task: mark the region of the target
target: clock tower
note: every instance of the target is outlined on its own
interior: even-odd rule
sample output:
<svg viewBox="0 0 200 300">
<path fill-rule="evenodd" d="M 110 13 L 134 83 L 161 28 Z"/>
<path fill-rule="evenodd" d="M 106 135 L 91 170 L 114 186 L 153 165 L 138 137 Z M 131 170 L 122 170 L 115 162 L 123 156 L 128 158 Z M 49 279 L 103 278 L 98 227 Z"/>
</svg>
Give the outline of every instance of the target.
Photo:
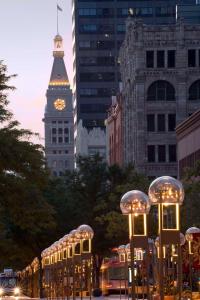
<svg viewBox="0 0 200 300">
<path fill-rule="evenodd" d="M 45 131 L 45 152 L 47 164 L 51 172 L 55 176 L 61 176 L 68 170 L 73 170 L 74 166 L 74 136 L 73 117 L 72 98 L 72 94 L 65 66 L 64 59 L 63 41 L 61 36 L 57 34 L 54 39 L 54 49 L 53 54 L 54 60 L 49 83 L 46 95 L 47 101 L 45 109 L 44 121 Z"/>
</svg>

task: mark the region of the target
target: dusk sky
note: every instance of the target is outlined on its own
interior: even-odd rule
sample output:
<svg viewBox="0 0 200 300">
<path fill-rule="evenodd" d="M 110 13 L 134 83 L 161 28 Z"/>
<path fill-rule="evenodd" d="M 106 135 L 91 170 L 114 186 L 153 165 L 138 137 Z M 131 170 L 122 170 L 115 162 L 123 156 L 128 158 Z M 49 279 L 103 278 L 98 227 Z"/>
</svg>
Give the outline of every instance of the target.
<svg viewBox="0 0 200 300">
<path fill-rule="evenodd" d="M 64 38 L 65 62 L 71 84 L 72 80 L 72 49 L 71 26 L 71 0 L 0 0 L 0 26 L 1 30 L 0 57 L 8 67 L 8 74 L 18 74 L 17 78 L 10 82 L 18 89 L 9 94 L 10 107 L 16 118 L 21 124 L 23 128 L 31 129 L 32 131 L 40 133 L 42 139 L 40 141 L 43 145 L 44 132 L 42 119 L 44 115 L 44 111 L 46 100 L 45 96 L 50 76 L 53 60 L 52 52 L 53 50 L 53 39 L 57 33 L 56 24 L 57 8 L 56 10 L 57 3 L 64 11 L 59 13 L 59 33 Z"/>
</svg>

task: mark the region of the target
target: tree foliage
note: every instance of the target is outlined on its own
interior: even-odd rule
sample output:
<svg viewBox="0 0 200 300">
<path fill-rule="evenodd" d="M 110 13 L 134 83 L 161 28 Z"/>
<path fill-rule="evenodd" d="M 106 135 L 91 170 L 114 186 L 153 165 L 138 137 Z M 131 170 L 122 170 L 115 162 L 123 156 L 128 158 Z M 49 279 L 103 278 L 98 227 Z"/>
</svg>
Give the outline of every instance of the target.
<svg viewBox="0 0 200 300">
<path fill-rule="evenodd" d="M 36 256 L 39 256 L 43 248 L 48 245 L 52 237 L 49 232 L 55 230 L 54 211 L 45 199 L 43 195 L 48 182 L 49 175 L 45 167 L 45 163 L 42 145 L 34 144 L 29 140 L 34 134 L 28 130 L 21 129 L 8 108 L 8 92 L 14 89 L 9 83 L 13 76 L 8 76 L 6 66 L 0 61 L 0 192 L 0 249 L 1 255 L 0 266 L 10 265 L 15 268 L 22 268 Z"/>
</svg>

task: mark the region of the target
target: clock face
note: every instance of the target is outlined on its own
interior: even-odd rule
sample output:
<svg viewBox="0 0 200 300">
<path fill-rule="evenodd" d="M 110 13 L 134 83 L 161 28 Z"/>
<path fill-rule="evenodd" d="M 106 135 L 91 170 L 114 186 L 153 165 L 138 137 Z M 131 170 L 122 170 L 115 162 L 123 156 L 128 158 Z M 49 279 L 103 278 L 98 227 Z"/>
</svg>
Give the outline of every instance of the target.
<svg viewBox="0 0 200 300">
<path fill-rule="evenodd" d="M 55 109 L 60 111 L 64 109 L 66 105 L 65 102 L 65 100 L 63 99 L 57 99 L 54 101 L 54 105 Z"/>
</svg>

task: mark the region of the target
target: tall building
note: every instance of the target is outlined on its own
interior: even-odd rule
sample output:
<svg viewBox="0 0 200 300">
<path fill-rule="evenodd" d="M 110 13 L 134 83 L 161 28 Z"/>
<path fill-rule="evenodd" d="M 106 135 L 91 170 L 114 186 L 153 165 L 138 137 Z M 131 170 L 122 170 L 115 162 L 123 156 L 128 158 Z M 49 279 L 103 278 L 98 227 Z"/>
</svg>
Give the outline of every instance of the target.
<svg viewBox="0 0 200 300">
<path fill-rule="evenodd" d="M 179 178 L 183 177 L 185 171 L 189 168 L 194 168 L 197 162 L 200 161 L 200 110 L 198 110 L 185 120 L 178 125 L 176 129 L 177 141 L 177 151 Z"/>
<path fill-rule="evenodd" d="M 44 121 L 45 129 L 45 152 L 47 164 L 53 175 L 58 176 L 62 176 L 66 170 L 72 170 L 74 167 L 74 133 L 73 118 L 72 95 L 64 61 L 64 54 L 62 37 L 60 35 L 56 35 L 54 39 L 54 48 L 53 55 L 54 59 L 48 88 L 46 93 L 47 103 L 45 109 Z"/>
<path fill-rule="evenodd" d="M 200 1 L 198 0 L 196 0 L 196 3 L 190 3 L 194 1 L 192 1 L 189 3 L 182 3 L 178 4 L 176 10 L 177 20 L 181 19 L 179 18 L 183 19 L 185 23 L 196 24 L 200 24 Z"/>
<path fill-rule="evenodd" d="M 72 0 L 72 15 L 73 37 L 73 65 L 74 73 L 73 84 L 74 88 L 73 92 L 74 96 L 73 102 L 74 108 L 75 141 L 77 136 L 78 121 L 82 119 L 82 125 L 89 130 L 95 127 L 99 127 L 104 128 L 104 121 L 107 116 L 106 112 L 111 103 L 111 96 L 116 94 L 120 77 L 118 58 L 118 52 L 124 38 L 125 32 L 125 21 L 130 13 L 136 18 L 142 18 L 145 24 L 171 24 L 176 22 L 176 4 L 180 2 L 195 2 L 195 0 L 170 0 L 166 1 L 160 0 L 133 0 L 129 1 L 121 0 Z"/>
<path fill-rule="evenodd" d="M 127 22 L 127 31 L 124 43 L 120 51 L 120 58 L 123 88 L 122 87 L 123 105 L 122 109 L 123 115 L 123 128 L 124 164 L 133 163 L 138 170 L 146 174 L 150 177 L 154 177 L 165 175 L 177 176 L 176 141 L 175 127 L 192 113 L 200 108 L 200 25 L 190 25 L 180 22 L 174 25 L 146 25 L 139 21 L 130 18 Z"/>
</svg>

